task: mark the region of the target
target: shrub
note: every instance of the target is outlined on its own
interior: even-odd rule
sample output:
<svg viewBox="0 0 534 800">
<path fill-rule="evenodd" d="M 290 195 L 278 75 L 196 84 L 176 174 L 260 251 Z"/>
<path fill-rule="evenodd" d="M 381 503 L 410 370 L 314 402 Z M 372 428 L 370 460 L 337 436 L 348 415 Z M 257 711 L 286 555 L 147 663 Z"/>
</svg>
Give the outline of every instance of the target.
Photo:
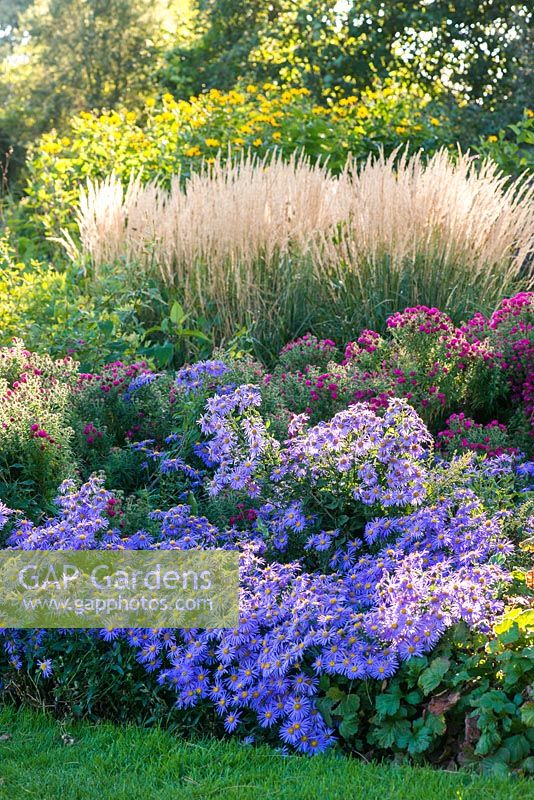
<svg viewBox="0 0 534 800">
<path fill-rule="evenodd" d="M 201 471 L 144 440 L 133 445 L 147 459 L 188 476 L 196 507 L 221 499 L 222 522 L 227 508 L 241 509 L 232 524 L 215 525 L 184 501 L 168 510 L 150 513 L 148 527 L 132 531 L 116 518 L 120 501 L 95 476 L 79 489 L 69 480 L 61 487 L 58 513 L 38 525 L 16 523 L 8 541 L 14 546 L 35 549 L 171 547 L 237 547 L 242 553 L 241 621 L 238 631 L 102 631 L 93 635 L 111 643 L 115 655 L 104 659 L 108 666 L 123 650 L 113 643 L 124 640 L 134 650 L 138 661 L 168 690 L 175 690 L 179 709 L 196 709 L 202 719 L 216 711 L 228 733 L 238 730 L 309 753 L 326 748 L 338 736 L 349 747 L 371 746 L 373 753 L 436 758 L 437 748 L 473 714 L 479 721 L 460 750 L 462 758 L 476 741 L 475 759 L 495 757 L 506 766 L 527 769 L 528 723 L 520 721 L 527 711 L 531 661 L 523 642 L 512 665 L 496 643 L 496 659 L 472 657 L 477 631 L 488 632 L 503 607 L 502 591 L 509 581 L 514 548 L 507 536 L 514 528 L 509 522 L 528 477 L 518 476 L 513 458 L 478 461 L 474 455 L 436 466 L 431 457 L 431 436 L 406 401 L 392 400 L 382 415 L 358 404 L 311 428 L 302 417 L 291 421 L 287 442 L 279 442 L 261 418 L 261 392 L 255 385 L 232 385 L 232 368 L 217 360 L 186 367 L 178 375 L 170 396 L 183 405 L 210 394 L 200 424 L 205 444 L 192 450 L 205 462 Z M 57 696 L 84 709 L 87 700 L 67 684 L 68 662 L 54 635 L 37 634 L 37 641 L 17 632 L 6 634 L 5 648 L 12 668 L 37 670 L 41 681 L 55 680 L 53 654 L 59 652 Z M 114 365 L 109 375 L 90 382 L 114 406 L 157 384 L 157 375 Z M 444 703 L 437 688 L 462 695 Z M 499 748 L 502 742 L 518 748 L 501 758 Z M 171 445 L 182 437 L 178 430 L 165 439 Z M 475 633 L 458 635 L 463 622 Z M 477 690 L 466 689 L 471 680 L 477 680 Z M 236 501 L 245 497 L 248 513 Z M 24 685 L 14 675 L 9 685 Z M 513 696 L 511 674 L 517 674 Z M 449 729 L 444 715 L 450 710 Z"/>
<path fill-rule="evenodd" d="M 483 156 L 490 157 L 503 171 L 512 175 L 518 175 L 526 171 L 531 172 L 534 165 L 534 109 L 525 109 L 521 118 L 516 122 L 501 130 L 496 134 L 492 134 L 486 137 L 477 149 Z"/>
<path fill-rule="evenodd" d="M 306 348 L 298 341 L 288 346 L 268 379 L 294 413 L 307 413 L 314 422 L 323 419 L 352 403 L 365 401 L 376 409 L 386 406 L 394 396 L 406 398 L 422 417 L 433 433 L 437 433 L 448 416 L 456 429 L 470 428 L 469 442 L 480 444 L 480 451 L 492 449 L 482 447 L 487 435 L 497 450 L 501 445 L 506 449 L 513 444 L 530 453 L 529 421 L 531 414 L 530 393 L 521 389 L 531 372 L 528 339 L 531 323 L 531 294 L 521 293 L 503 303 L 493 316 L 494 324 L 479 314 L 457 328 L 449 316 L 435 308 L 416 306 L 391 315 L 386 321 L 385 335 L 365 329 L 356 341 L 347 343 L 342 364 L 339 351 L 329 346 L 318 351 L 322 356 L 321 362 L 306 364 Z M 509 423 L 511 439 L 503 432 L 501 425 L 483 428 L 496 416 Z M 440 439 L 449 439 L 449 446 L 461 443 L 450 428 Z M 470 415 L 482 420 L 475 423 L 466 418 Z M 513 309 L 517 316 L 510 316 L 508 309 Z"/>
<path fill-rule="evenodd" d="M 451 415 L 446 421 L 446 428 L 437 434 L 443 451 L 460 452 L 465 449 L 486 453 L 491 456 L 500 455 L 504 453 L 517 454 L 518 448 L 514 447 L 505 425 L 494 420 L 487 424 L 483 425 L 466 416 L 463 412 Z"/>
<path fill-rule="evenodd" d="M 534 324 L 532 320 L 534 297 L 532 293 L 522 292 L 509 299 L 505 299 L 497 310 L 487 320 L 479 313 L 462 328 L 468 336 L 472 333 L 480 338 L 486 337 L 491 343 L 498 356 L 503 371 L 503 375 L 508 382 L 514 399 L 524 404 L 526 416 L 531 421 L 534 416 L 534 388 L 532 384 L 534 367 Z"/>
<path fill-rule="evenodd" d="M 154 283 L 131 273 L 127 279 L 108 270 L 100 273 L 98 281 L 94 281 L 75 265 L 69 264 L 57 266 L 34 259 L 19 260 L 6 236 L 0 239 L 0 312 L 2 323 L 0 334 L 0 345 L 8 345 L 15 338 L 22 338 L 30 350 L 58 357 L 67 354 L 74 356 L 82 363 L 82 369 L 88 371 L 101 364 L 103 359 L 129 358 L 144 347 L 159 362 L 159 348 L 167 341 L 167 333 L 155 329 L 164 324 L 170 308 L 169 301 Z M 151 335 L 146 337 L 144 329 L 152 329 Z M 175 353 L 173 344 L 169 357 Z"/>
<path fill-rule="evenodd" d="M 362 556 L 356 556 L 357 543 L 336 531 L 310 537 L 307 544 L 319 552 L 329 551 L 331 573 L 300 572 L 297 563 L 283 564 L 261 556 L 261 543 L 267 529 L 278 535 L 281 521 L 286 533 L 299 531 L 295 524 L 305 517 L 301 511 L 289 516 L 290 507 L 267 522 L 249 534 L 241 534 L 239 547 L 243 550 L 240 634 L 226 631 L 178 632 L 152 631 L 147 639 L 141 632 L 101 631 L 100 637 L 111 640 L 124 636 L 149 671 L 165 668 L 159 679 L 177 692 L 179 708 L 189 708 L 209 699 L 224 719 L 227 732 L 235 730 L 242 716 L 269 730 L 274 723 L 281 739 L 305 752 L 323 749 L 332 741 L 332 732 L 313 708 L 320 675 L 353 679 L 392 677 L 401 662 L 431 650 L 443 632 L 461 619 L 483 630 L 502 605 L 495 595 L 497 585 L 507 574 L 492 561 L 493 554 L 511 551 L 503 533 L 504 515 L 491 520 L 474 494 L 468 490 L 459 505 L 453 498 L 441 500 L 434 512 L 441 524 L 432 521 L 425 506 L 407 515 L 374 520 L 365 526 Z M 28 549 L 58 549 L 110 547 L 139 547 L 141 533 L 145 542 L 162 541 L 165 547 L 179 549 L 233 544 L 237 532 L 219 530 L 204 518 L 193 515 L 187 504 L 153 514 L 160 528 L 153 538 L 141 531 L 128 537 L 108 529 L 112 494 L 103 490 L 101 481 L 93 479 L 77 491 L 69 481 L 61 489 L 59 514 L 38 527 L 24 523 L 11 534 L 10 543 Z M 395 441 L 397 424 L 403 425 L 402 417 L 385 418 L 383 446 Z M 24 636 L 14 645 L 7 644 L 15 661 L 24 655 Z M 395 502 L 402 508 L 414 502 L 405 494 Z M 244 663 L 249 665 L 251 677 L 238 679 Z M 384 454 L 385 466 L 392 467 L 396 456 Z M 358 502 L 374 505 L 376 501 L 362 498 Z M 208 646 L 217 656 L 205 658 Z M 280 626 L 286 631 L 282 643 L 279 636 Z M 54 667 L 44 659 L 47 674 Z M 353 439 L 352 450 L 358 450 L 358 439 Z M 168 663 L 165 651 L 172 645 Z"/>
<path fill-rule="evenodd" d="M 72 474 L 75 464 L 72 449 L 72 429 L 68 426 L 69 401 L 76 378 L 77 365 L 69 358 L 55 361 L 48 356 L 40 356 L 28 352 L 21 341 L 15 341 L 12 347 L 0 349 L 0 427 L 1 431 L 0 458 L 0 495 L 4 501 L 32 511 L 34 503 L 41 505 L 51 501 L 55 494 L 58 481 Z"/>
</svg>

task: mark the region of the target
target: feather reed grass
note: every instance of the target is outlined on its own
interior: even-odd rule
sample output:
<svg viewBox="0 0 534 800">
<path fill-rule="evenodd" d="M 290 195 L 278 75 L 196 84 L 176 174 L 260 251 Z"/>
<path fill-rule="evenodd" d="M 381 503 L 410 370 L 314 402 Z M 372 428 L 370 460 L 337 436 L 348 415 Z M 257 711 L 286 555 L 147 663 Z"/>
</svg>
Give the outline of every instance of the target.
<svg viewBox="0 0 534 800">
<path fill-rule="evenodd" d="M 278 156 L 261 162 L 247 155 L 236 161 L 210 165 L 185 180 L 176 175 L 167 191 L 155 182 L 144 184 L 138 174 L 124 188 L 114 174 L 101 181 L 89 182 L 82 191 L 77 216 L 79 244 L 66 234 L 63 241 L 72 257 L 88 259 L 96 276 L 107 265 L 127 262 L 155 275 L 178 296 L 190 315 L 214 320 L 220 342 L 227 340 L 240 328 L 247 327 L 260 339 L 279 343 L 309 327 L 322 335 L 347 336 L 361 326 L 381 326 L 388 313 L 403 306 L 421 303 L 440 307 L 458 318 L 475 309 L 490 310 L 521 281 L 523 288 L 533 286 L 532 255 L 534 251 L 534 187 L 523 179 L 510 185 L 491 160 L 479 162 L 461 153 L 454 160 L 443 150 L 426 161 L 421 154 L 371 158 L 361 167 L 349 162 L 344 172 L 334 177 L 327 168 L 296 156 L 286 163 Z"/>
<path fill-rule="evenodd" d="M 420 155 L 370 159 L 361 167 L 349 167 L 349 214 L 336 236 L 321 235 L 314 241 L 313 258 L 317 283 L 328 288 L 329 299 L 337 314 L 350 317 L 351 309 L 369 324 L 379 327 L 391 311 L 418 303 L 437 306 L 460 318 L 480 308 L 492 309 L 522 275 L 534 249 L 534 188 L 524 180 L 510 186 L 492 161 L 478 162 L 464 154 L 452 161 L 447 151 L 440 151 L 425 163 Z M 532 275 L 524 274 L 524 283 L 532 286 Z M 357 298 L 358 308 L 354 307 L 353 298 Z"/>
</svg>

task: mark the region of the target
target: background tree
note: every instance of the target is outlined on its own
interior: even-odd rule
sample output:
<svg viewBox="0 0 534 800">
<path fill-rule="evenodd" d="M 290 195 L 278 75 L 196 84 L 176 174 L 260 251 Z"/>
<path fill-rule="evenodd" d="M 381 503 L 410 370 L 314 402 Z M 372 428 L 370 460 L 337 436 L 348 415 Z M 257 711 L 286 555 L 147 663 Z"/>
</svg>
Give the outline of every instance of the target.
<svg viewBox="0 0 534 800">
<path fill-rule="evenodd" d="M 14 166 L 22 162 L 26 145 L 43 131 L 61 125 L 71 114 L 92 108 L 113 107 L 122 104 L 135 106 L 143 96 L 153 91 L 165 38 L 165 23 L 172 16 L 172 4 L 161 0 L 36 0 L 30 4 L 22 0 L 12 4 L 5 0 L 0 6 L 0 30 L 5 31 L 4 46 L 0 51 L 2 75 L 0 87 L 0 143 L 15 145 Z"/>
<path fill-rule="evenodd" d="M 239 0 L 195 0 L 197 35 L 182 42 L 169 54 L 165 80 L 178 94 L 189 95 L 210 87 L 229 88 L 238 80 L 276 79 L 306 85 L 319 99 L 328 88 L 351 93 L 395 73 L 429 87 L 444 87 L 465 102 L 482 105 L 492 111 L 525 91 L 532 76 L 532 3 L 511 4 L 505 0 L 425 0 L 410 2 L 403 0 L 260 0 L 245 5 Z"/>
</svg>

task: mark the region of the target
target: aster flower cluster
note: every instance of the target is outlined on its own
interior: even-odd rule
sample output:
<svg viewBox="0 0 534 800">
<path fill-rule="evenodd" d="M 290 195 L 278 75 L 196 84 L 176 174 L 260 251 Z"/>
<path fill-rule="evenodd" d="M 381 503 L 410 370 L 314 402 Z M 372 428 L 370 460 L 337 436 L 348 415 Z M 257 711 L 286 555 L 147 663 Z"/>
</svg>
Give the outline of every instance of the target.
<svg viewBox="0 0 534 800">
<path fill-rule="evenodd" d="M 73 459 L 71 448 L 73 431 L 70 425 L 70 406 L 77 377 L 77 365 L 69 358 L 54 360 L 48 356 L 31 353 L 26 349 L 21 341 L 16 341 L 13 346 L 0 349 L 0 469 L 4 480 L 9 480 L 14 470 L 16 481 L 34 485 L 46 501 L 52 498 L 59 480 L 69 474 Z"/>
<path fill-rule="evenodd" d="M 103 431 L 99 430 L 94 424 L 95 423 L 90 422 L 85 425 L 82 432 L 85 439 L 87 445 L 93 445 L 97 441 L 103 438 Z"/>
<path fill-rule="evenodd" d="M 483 407 L 493 414 L 506 402 L 506 381 L 511 386 L 514 405 L 524 408 L 527 417 L 531 419 L 534 402 L 531 331 L 534 323 L 531 294 L 521 293 L 505 303 L 489 320 L 478 314 L 461 327 L 455 326 L 450 317 L 437 309 L 420 306 L 393 314 L 388 320 L 387 333 L 383 336 L 373 330 L 364 330 L 356 340 L 347 344 L 343 359 L 338 358 L 339 351 L 333 350 L 330 361 L 291 364 L 287 359 L 288 353 L 282 353 L 279 366 L 269 378 L 294 411 L 305 411 L 315 420 L 323 419 L 352 402 L 368 402 L 375 409 L 385 408 L 392 397 L 405 397 L 436 433 L 448 415 L 462 410 L 474 417 Z"/>
<path fill-rule="evenodd" d="M 532 436 L 534 432 L 534 292 L 521 292 L 513 297 L 504 299 L 499 308 L 488 318 L 479 312 L 460 329 L 470 341 L 481 340 L 490 343 L 495 353 L 495 357 L 504 378 L 510 388 L 512 401 L 522 409 L 529 423 Z"/>
<path fill-rule="evenodd" d="M 126 402 L 130 401 L 135 393 L 144 387 L 151 384 L 159 377 L 157 373 L 146 372 L 136 376 L 128 385 L 124 393 L 123 397 Z"/>
<path fill-rule="evenodd" d="M 279 365 L 281 370 L 289 372 L 300 372 L 305 375 L 312 367 L 324 368 L 331 361 L 337 360 L 338 352 L 335 342 L 329 339 L 320 339 L 308 333 L 303 336 L 287 344 L 281 351 L 279 357 Z"/>
<path fill-rule="evenodd" d="M 381 417 L 364 404 L 356 404 L 337 414 L 329 422 L 323 422 L 288 440 L 286 447 L 280 451 L 278 464 L 271 473 L 270 480 L 276 483 L 289 478 L 329 485 L 334 493 L 350 496 L 366 505 L 380 504 L 384 507 L 410 505 L 419 505 L 426 495 L 424 458 L 432 444 L 432 439 L 422 421 L 406 401 L 394 399 Z"/>
<path fill-rule="evenodd" d="M 267 483 L 280 484 L 290 494 L 298 490 L 298 481 L 330 485 L 335 495 L 345 495 L 368 505 L 380 503 L 385 507 L 421 503 L 425 495 L 424 456 L 431 447 L 432 439 L 424 424 L 411 407 L 404 400 L 392 400 L 381 417 L 364 404 L 356 404 L 330 419 L 301 433 L 306 417 L 295 417 L 290 424 L 290 437 L 282 448 L 267 432 L 265 425 L 257 412 L 249 413 L 262 403 L 259 391 L 250 386 L 242 386 L 225 398 L 215 397 L 206 401 L 207 412 L 200 421 L 202 433 L 213 435 L 207 446 L 207 459 L 219 466 L 209 488 L 215 495 L 225 488 L 245 490 L 252 496 L 257 496 Z M 273 465 L 269 473 L 265 468 L 269 462 Z"/>
<path fill-rule="evenodd" d="M 449 316 L 435 307 L 431 308 L 420 304 L 419 306 L 406 308 L 404 311 L 395 313 L 388 318 L 386 324 L 388 328 L 410 328 L 414 330 L 425 334 L 448 333 L 452 331 L 454 326 Z"/>
<path fill-rule="evenodd" d="M 484 631 L 502 607 L 496 587 L 509 576 L 500 563 L 512 549 L 503 532 L 507 513 L 488 514 L 471 489 L 458 488 L 450 497 L 395 517 L 378 516 L 367 523 L 361 538 L 349 542 L 339 529 L 311 533 L 316 521 L 298 501 L 281 508 L 265 502 L 252 522 L 252 531 L 221 530 L 205 517 L 194 516 L 186 503 L 151 515 L 160 528 L 156 535 L 141 531 L 127 537 L 111 525 L 108 511 L 113 498 L 97 475 L 77 490 L 70 480 L 61 486 L 58 515 L 37 526 L 25 520 L 18 523 L 8 543 L 24 549 L 132 548 L 189 550 L 193 548 L 236 547 L 241 551 L 239 627 L 234 630 L 179 631 L 159 630 L 101 631 L 99 635 L 108 642 L 122 636 L 136 651 L 138 661 L 163 684 L 175 688 L 178 707 L 189 708 L 203 701 L 212 704 L 230 734 L 252 717 L 260 728 L 275 730 L 282 742 L 305 754 L 325 750 L 335 740 L 335 731 L 328 727 L 315 705 L 321 676 L 361 679 L 391 677 L 403 660 L 430 651 L 447 628 L 461 620 Z M 372 450 L 378 468 L 385 468 L 387 481 L 389 467 L 417 463 L 423 458 L 428 434 L 414 412 L 401 401 L 393 404 L 382 420 L 360 407 L 357 419 L 342 417 L 327 429 L 317 427 L 296 438 L 297 449 L 305 454 L 306 464 L 290 458 L 287 464 L 290 472 L 299 465 L 313 482 L 327 467 L 326 450 L 332 448 L 334 465 L 344 453 L 337 440 L 347 439 L 350 452 L 363 464 Z M 264 531 L 283 550 L 290 538 L 304 529 L 305 551 L 314 550 L 328 557 L 331 572 L 305 572 L 302 563 L 267 562 Z M 226 411 L 257 408 L 257 395 L 247 386 L 222 406 L 216 396 L 208 409 L 208 429 L 218 434 Z M 21 665 L 27 643 L 22 635 L 5 630 L 3 640 L 12 665 Z M 50 676 L 55 668 L 50 658 L 43 658 L 42 677 Z M 401 479 L 401 488 L 392 491 L 411 492 Z M 38 632 L 39 641 L 44 647 L 46 635 Z"/>
<path fill-rule="evenodd" d="M 364 351 L 370 354 L 375 353 L 380 346 L 384 344 L 384 341 L 380 335 L 380 334 L 372 330 L 366 329 L 361 333 L 356 342 L 350 342 L 346 345 L 345 349 L 343 365 L 345 365 L 357 357 L 360 352 Z"/>
<path fill-rule="evenodd" d="M 255 474 L 267 449 L 277 449 L 278 443 L 268 435 L 265 424 L 256 410 L 261 404 L 261 394 L 258 388 L 251 384 L 245 384 L 227 393 L 209 398 L 206 404 L 206 412 L 200 419 L 200 428 L 205 435 L 211 435 L 204 454 L 209 462 L 217 464 L 218 468 L 210 485 L 210 491 L 214 496 L 226 488 L 247 491 L 249 495 L 256 496 L 259 492 L 259 487 L 255 479 Z"/>
<path fill-rule="evenodd" d="M 524 292 L 502 302 L 500 309 L 493 314 L 488 323 L 488 327 L 497 339 L 496 346 L 501 356 L 500 364 L 511 388 L 512 399 L 522 407 L 531 427 L 531 435 L 534 435 L 534 292 Z"/>
<path fill-rule="evenodd" d="M 205 475 L 204 471 L 190 465 L 181 456 L 176 454 L 172 449 L 176 443 L 180 444 L 181 437 L 177 434 L 171 434 L 165 438 L 165 445 L 171 449 L 165 449 L 162 445 L 158 446 L 153 438 L 130 443 L 131 450 L 142 454 L 145 460 L 141 463 L 144 469 L 148 469 L 151 462 L 156 465 L 157 471 L 162 475 L 170 475 L 174 473 L 181 473 L 188 481 L 188 491 L 195 490 L 202 486 Z"/>
<path fill-rule="evenodd" d="M 254 530 L 260 534 L 267 533 L 267 539 L 271 541 L 274 548 L 279 551 L 285 552 L 288 546 L 290 536 L 297 534 L 309 527 L 314 521 L 313 515 L 306 514 L 302 502 L 296 501 L 284 507 L 280 507 L 271 502 L 263 504 L 256 513 L 254 520 Z"/>
<path fill-rule="evenodd" d="M 163 539 L 160 545 L 161 549 L 172 549 L 185 550 L 203 548 L 208 549 L 222 545 L 224 537 L 225 542 L 230 541 L 231 536 L 222 536 L 217 526 L 211 524 L 207 518 L 192 515 L 191 508 L 186 504 L 182 504 L 165 511 L 155 511 L 151 513 L 152 520 L 159 520 Z"/>
<path fill-rule="evenodd" d="M 103 394 L 108 394 L 114 390 L 128 390 L 133 380 L 143 375 L 147 375 L 152 373 L 146 361 L 136 362 L 130 364 L 126 364 L 119 360 L 104 365 L 100 373 L 80 373 L 78 377 L 78 388 L 80 391 L 84 389 L 88 386 L 96 386 Z"/>
<path fill-rule="evenodd" d="M 336 349 L 335 342 L 329 339 L 319 339 L 315 336 L 309 333 L 307 333 L 301 337 L 290 342 L 282 348 L 281 353 L 286 353 L 299 348 L 303 348 L 324 351 L 332 351 Z"/>
<path fill-rule="evenodd" d="M 343 353 L 330 342 L 307 336 L 285 349 L 283 362 L 269 377 L 213 359 L 180 369 L 171 388 L 170 406 L 181 401 L 190 416 L 177 431 L 171 411 L 156 425 L 131 426 L 127 447 L 140 454 L 151 499 L 161 486 L 172 488 L 146 521 L 131 527 L 128 505 L 106 488 L 103 475 L 94 475 L 80 487 L 70 479 L 61 484 L 55 515 L 32 523 L 0 503 L 0 529 L 9 522 L 8 546 L 24 549 L 237 549 L 240 554 L 240 616 L 236 630 L 108 629 L 91 633 L 106 642 L 125 641 L 134 651 L 136 660 L 164 686 L 174 689 L 178 708 L 211 707 L 222 719 L 227 732 L 249 733 L 255 727 L 302 753 L 322 752 L 336 740 L 336 721 L 328 725 L 319 710 L 325 683 L 391 678 L 409 658 L 430 653 L 447 630 L 461 621 L 474 630 L 487 632 L 503 609 L 502 593 L 511 578 L 508 567 L 513 548 L 506 534 L 515 508 L 532 488 L 534 464 L 523 459 L 504 425 L 487 414 L 480 424 L 466 412 L 450 414 L 438 440 L 448 461 L 435 456 L 426 420 L 444 419 L 453 399 L 475 398 L 476 380 L 493 390 L 510 364 L 516 386 L 523 390 L 530 379 L 530 296 L 517 296 L 489 320 L 479 317 L 460 330 L 439 310 L 420 307 L 392 316 L 385 335 L 365 330 Z M 89 444 L 110 438 L 106 408 L 120 409 L 122 430 L 136 407 L 135 395 L 158 378 L 143 362 L 128 366 L 116 361 L 97 376 L 83 377 L 77 389 L 98 395 L 101 418 L 81 428 Z M 59 669 L 47 647 L 47 632 L 0 631 L 0 641 L 11 667 L 19 669 L 32 661 L 41 680 L 53 680 Z M 33 381 L 44 383 L 47 404 L 61 382 L 51 371 L 30 375 L 27 354 L 16 355 L 23 368 L 0 370 L 9 403 Z M 47 412 L 25 421 L 24 436 L 46 448 L 62 442 L 61 425 L 51 426 Z M 508 352 L 495 344 L 506 328 L 517 335 Z M 258 383 L 229 384 L 228 372 Z M 306 351 L 313 354 L 306 366 L 298 359 Z M 296 385 L 301 393 L 293 404 L 290 392 Z M 190 426 L 205 405 L 196 431 Z M 450 453 L 463 449 L 473 451 L 457 458 Z M 491 500 L 486 486 L 498 487 Z M 273 401 L 279 394 L 284 415 Z"/>
<path fill-rule="evenodd" d="M 94 476 L 79 489 L 76 489 L 74 482 L 70 478 L 61 484 L 56 502 L 60 510 L 58 515 L 38 525 L 29 520 L 20 520 L 8 540 L 9 545 L 25 550 L 90 549 L 97 549 L 102 535 L 109 527 L 109 521 L 106 515 L 106 510 L 112 497 L 111 493 L 104 488 L 102 476 Z"/>
<path fill-rule="evenodd" d="M 4 528 L 14 511 L 6 506 L 5 504 L 0 501 L 0 531 Z"/>
<path fill-rule="evenodd" d="M 376 331 L 364 330 L 356 340 L 347 344 L 340 364 L 336 359 L 334 351 L 330 362 L 321 370 L 310 367 L 302 367 L 292 373 L 278 371 L 275 375 L 282 394 L 290 393 L 297 403 L 297 409 L 308 412 L 316 419 L 323 419 L 339 408 L 344 408 L 351 403 L 364 401 L 377 410 L 385 408 L 392 397 L 404 397 L 414 406 L 428 424 L 434 426 L 461 405 L 468 408 L 480 405 L 482 396 L 498 392 L 498 376 L 495 370 L 497 361 L 492 342 L 486 337 L 477 338 L 456 327 L 448 316 L 437 309 L 420 306 L 394 314 L 387 320 L 387 334 L 383 337 Z"/>
<path fill-rule="evenodd" d="M 281 741 L 306 754 L 321 751 L 334 741 L 334 731 L 327 727 L 315 705 L 321 675 L 353 679 L 382 678 L 393 676 L 401 661 L 431 650 L 446 629 L 461 620 L 484 629 L 503 605 L 496 599 L 496 585 L 508 577 L 504 570 L 488 560 L 511 549 L 502 532 L 503 517 L 488 518 L 476 497 L 468 492 L 459 492 L 457 498 L 394 520 L 375 520 L 366 527 L 366 540 L 382 543 L 376 555 L 359 556 L 350 546 L 343 561 L 336 552 L 331 558 L 340 566 L 331 574 L 301 572 L 299 564 L 266 563 L 261 542 L 242 542 L 240 618 L 239 628 L 229 631 L 151 632 L 131 631 L 126 634 L 129 642 L 138 649 L 138 659 L 150 670 L 159 672 L 159 681 L 176 689 L 178 707 L 187 708 L 209 700 L 224 720 L 227 732 L 234 732 L 252 712 L 261 728 L 276 728 Z M 329 534 L 324 542 L 325 549 L 334 542 L 337 531 Z M 317 543 L 324 547 L 320 534 Z"/>
<path fill-rule="evenodd" d="M 196 393 L 201 390 L 212 384 L 220 377 L 229 371 L 229 367 L 221 360 L 207 360 L 197 362 L 192 365 L 184 367 L 177 372 L 175 380 L 175 386 L 180 390 L 186 393 Z"/>
</svg>

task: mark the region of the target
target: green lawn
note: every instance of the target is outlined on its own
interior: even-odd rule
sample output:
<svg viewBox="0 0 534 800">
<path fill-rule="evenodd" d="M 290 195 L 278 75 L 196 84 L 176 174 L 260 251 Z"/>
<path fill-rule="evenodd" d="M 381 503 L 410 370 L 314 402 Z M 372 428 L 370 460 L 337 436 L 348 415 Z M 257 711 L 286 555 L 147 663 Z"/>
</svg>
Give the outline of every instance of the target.
<svg viewBox="0 0 534 800">
<path fill-rule="evenodd" d="M 319 800 L 355 798 L 368 800 L 534 800 L 534 782 L 488 778 L 421 769 L 375 766 L 331 755 L 309 758 L 279 756 L 266 748 L 255 749 L 232 742 L 184 742 L 163 731 L 87 724 L 63 725 L 44 715 L 0 707 L 0 799 L 76 800 L 80 798 L 94 800 L 207 800 L 212 797 L 227 800 Z"/>
</svg>

